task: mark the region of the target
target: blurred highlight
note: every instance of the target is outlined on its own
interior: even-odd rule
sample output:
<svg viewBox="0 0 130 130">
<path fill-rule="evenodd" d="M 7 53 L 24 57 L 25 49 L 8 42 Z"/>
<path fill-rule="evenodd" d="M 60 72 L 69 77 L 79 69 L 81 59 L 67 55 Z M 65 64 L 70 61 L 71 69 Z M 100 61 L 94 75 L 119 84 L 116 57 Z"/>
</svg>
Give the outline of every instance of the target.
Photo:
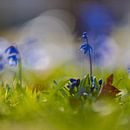
<svg viewBox="0 0 130 130">
<path fill-rule="evenodd" d="M 111 68 L 120 67 L 126 67 L 130 64 L 128 59 L 130 54 L 129 49 L 130 48 L 129 41 L 130 40 L 129 35 L 130 16 L 130 12 L 128 8 L 124 9 L 119 8 L 122 4 L 121 2 L 118 2 L 118 6 L 111 1 L 102 0 L 102 2 L 94 1 L 76 1 L 72 3 L 68 1 L 64 2 L 64 5 L 60 4 L 64 1 L 55 0 L 55 2 L 40 1 L 33 1 L 31 8 L 34 7 L 33 3 L 37 3 L 35 10 L 36 10 L 38 6 L 41 10 L 40 13 L 37 12 L 38 15 L 33 17 L 25 22 L 24 22 L 18 26 L 12 26 L 12 28 L 7 29 L 7 38 L 12 39 L 9 41 L 15 41 L 15 43 L 21 51 L 24 65 L 24 67 L 33 70 L 46 70 L 53 67 L 66 62 L 71 62 L 75 64 L 74 60 L 76 59 L 77 54 L 76 54 L 80 44 L 81 44 L 81 36 L 82 32 L 86 31 L 89 37 L 89 41 L 94 51 L 94 64 L 98 66 L 106 67 Z M 1 51 L 2 49 L 6 45 L 5 41 L 0 41 L 3 44 L 0 47 Z M 42 9 L 41 8 L 43 2 L 47 6 Z M 123 7 L 128 3 L 127 0 L 124 0 L 127 2 L 123 2 Z M 6 32 L 4 36 L 6 37 Z M 7 44 L 12 44 L 11 42 Z"/>
</svg>

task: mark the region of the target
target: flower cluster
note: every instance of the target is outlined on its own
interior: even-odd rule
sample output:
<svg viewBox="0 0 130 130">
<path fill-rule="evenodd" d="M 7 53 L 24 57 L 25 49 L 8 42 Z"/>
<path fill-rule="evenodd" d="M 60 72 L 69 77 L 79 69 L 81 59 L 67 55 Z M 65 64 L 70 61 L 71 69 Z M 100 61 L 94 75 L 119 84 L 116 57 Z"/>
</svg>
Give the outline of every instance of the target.
<svg viewBox="0 0 130 130">
<path fill-rule="evenodd" d="M 92 53 L 93 49 L 92 48 L 88 42 L 88 36 L 86 32 L 85 31 L 82 35 L 82 38 L 83 42 L 80 47 L 80 49 L 83 53 L 83 54 L 88 56 L 89 57 L 90 65 L 90 75 L 88 75 L 84 78 L 80 80 L 81 79 L 76 79 L 72 78 L 70 79 L 68 85 L 67 83 L 67 87 L 71 96 L 74 97 L 83 97 L 85 100 L 87 96 L 93 95 L 98 96 L 100 90 L 102 85 L 102 79 L 99 79 L 98 82 L 95 76 L 93 76 L 92 71 Z"/>
<path fill-rule="evenodd" d="M 90 79 L 89 75 L 87 76 L 84 78 L 80 80 L 81 79 L 76 79 L 72 78 L 70 79 L 67 85 L 67 87 L 70 93 L 70 95 L 74 97 L 75 96 L 81 97 L 82 96 L 86 98 L 86 96 L 90 95 L 91 94 L 95 93 L 95 90 L 98 94 L 102 85 L 102 79 L 100 79 L 97 81 L 96 77 L 91 77 Z M 91 83 L 90 81 L 91 78 Z"/>
</svg>

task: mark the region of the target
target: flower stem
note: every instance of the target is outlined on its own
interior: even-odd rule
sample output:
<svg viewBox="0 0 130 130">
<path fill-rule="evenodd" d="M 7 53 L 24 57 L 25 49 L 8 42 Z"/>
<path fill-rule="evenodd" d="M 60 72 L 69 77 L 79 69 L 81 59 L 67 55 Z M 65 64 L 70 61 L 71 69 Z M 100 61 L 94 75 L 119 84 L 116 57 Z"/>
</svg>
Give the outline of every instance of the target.
<svg viewBox="0 0 130 130">
<path fill-rule="evenodd" d="M 92 77 L 92 58 L 90 50 L 89 51 L 89 56 L 90 68 L 90 77 Z"/>
<path fill-rule="evenodd" d="M 90 67 L 90 77 L 92 77 L 92 61 L 91 50 L 89 50 L 88 55 L 89 53 L 89 57 Z M 88 39 L 87 37 L 86 42 L 88 44 L 89 44 Z"/>
<path fill-rule="evenodd" d="M 19 85 L 21 89 L 22 87 L 22 64 L 21 57 L 19 61 L 18 71 L 18 75 Z"/>
</svg>

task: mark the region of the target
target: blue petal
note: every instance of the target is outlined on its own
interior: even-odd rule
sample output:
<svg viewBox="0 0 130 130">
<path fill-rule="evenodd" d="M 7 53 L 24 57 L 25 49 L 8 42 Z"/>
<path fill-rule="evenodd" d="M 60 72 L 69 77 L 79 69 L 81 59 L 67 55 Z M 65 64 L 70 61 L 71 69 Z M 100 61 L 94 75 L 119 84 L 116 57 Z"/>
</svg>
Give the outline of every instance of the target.
<svg viewBox="0 0 130 130">
<path fill-rule="evenodd" d="M 88 44 L 82 44 L 80 48 L 81 52 L 82 50 L 84 54 L 89 53 L 92 51 L 92 47 Z"/>
<path fill-rule="evenodd" d="M 92 50 L 92 47 L 88 44 L 87 43 L 87 48 L 91 50 Z"/>
<path fill-rule="evenodd" d="M 16 47 L 12 46 L 8 47 L 5 51 L 5 53 L 9 55 L 12 54 L 19 54 L 19 52 Z"/>
<path fill-rule="evenodd" d="M 86 47 L 87 45 L 88 44 L 84 43 L 80 46 L 80 49 L 82 49 Z"/>
<path fill-rule="evenodd" d="M 11 67 L 16 67 L 19 61 L 18 57 L 16 56 L 18 55 L 13 55 L 8 57 L 8 62 Z"/>
<path fill-rule="evenodd" d="M 84 53 L 85 54 L 89 52 L 88 50 L 84 50 L 83 54 Z"/>
<path fill-rule="evenodd" d="M 100 84 L 98 85 L 102 85 L 102 79 L 99 79 L 98 83 Z"/>
<path fill-rule="evenodd" d="M 86 32 L 83 32 L 82 37 L 83 39 L 87 39 L 88 37 Z"/>
<path fill-rule="evenodd" d="M 87 32 L 83 32 L 82 36 L 83 35 L 86 35 L 87 37 Z"/>
<path fill-rule="evenodd" d="M 78 80 L 71 78 L 70 81 L 72 83 Z"/>
</svg>

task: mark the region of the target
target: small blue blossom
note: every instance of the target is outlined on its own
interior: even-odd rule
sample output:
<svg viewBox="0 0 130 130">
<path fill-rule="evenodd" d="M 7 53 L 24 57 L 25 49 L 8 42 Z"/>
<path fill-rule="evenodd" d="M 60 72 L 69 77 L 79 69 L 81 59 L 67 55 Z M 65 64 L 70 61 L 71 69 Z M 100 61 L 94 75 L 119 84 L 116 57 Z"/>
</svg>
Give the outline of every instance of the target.
<svg viewBox="0 0 130 130">
<path fill-rule="evenodd" d="M 91 52 L 92 51 L 92 47 L 88 44 L 87 43 L 84 43 L 80 46 L 80 50 L 83 51 L 84 54 L 87 54 Z"/>
<path fill-rule="evenodd" d="M 17 66 L 19 62 L 18 71 L 18 79 L 19 83 L 18 81 L 20 87 L 22 87 L 22 69 L 21 58 L 20 54 L 18 50 L 15 46 L 9 46 L 4 52 L 6 64 L 10 67 L 17 67 Z"/>
<path fill-rule="evenodd" d="M 17 56 L 18 55 L 11 55 L 13 56 L 8 56 L 8 60 L 9 66 L 14 67 L 16 67 L 19 62 L 19 60 Z"/>
<path fill-rule="evenodd" d="M 96 77 L 94 76 L 93 77 L 92 75 L 91 80 L 92 85 L 90 89 L 91 94 L 94 90 L 94 89 L 98 90 L 98 86 L 96 82 Z"/>
<path fill-rule="evenodd" d="M 92 93 L 94 90 L 96 85 L 95 84 L 95 76 L 93 77 L 92 75 L 91 79 L 92 87 L 91 85 L 90 92 Z"/>
<path fill-rule="evenodd" d="M 89 44 L 88 41 L 88 37 L 86 32 L 84 32 L 82 36 L 83 42 L 80 47 L 80 49 L 84 54 L 88 54 L 90 65 L 90 76 L 92 76 L 92 48 Z"/>
<path fill-rule="evenodd" d="M 75 93 L 75 86 L 77 89 L 80 83 L 80 79 L 75 79 L 71 78 L 70 81 L 70 82 L 67 87 L 69 88 L 69 91 L 71 95 Z"/>
<path fill-rule="evenodd" d="M 68 88 L 73 89 L 75 88 L 73 87 L 78 87 L 80 83 L 80 79 L 75 79 L 71 78 L 70 81 L 70 85 L 69 83 Z"/>
<path fill-rule="evenodd" d="M 99 79 L 98 84 L 99 82 L 100 87 L 101 86 L 103 81 L 101 80 L 103 79 Z"/>
<path fill-rule="evenodd" d="M 89 45 L 88 40 L 88 36 L 86 32 L 83 32 L 82 37 L 83 42 L 80 47 L 80 50 L 84 52 L 84 54 L 89 53 L 92 51 L 92 47 Z"/>
<path fill-rule="evenodd" d="M 8 64 L 10 67 L 16 67 L 18 64 L 20 60 L 20 57 L 18 49 L 14 46 L 12 46 L 8 47 L 5 51 L 5 52 Z"/>
<path fill-rule="evenodd" d="M 17 48 L 13 46 L 8 47 L 6 50 L 5 49 L 5 53 L 8 55 L 15 54 L 19 54 L 19 52 Z"/>
<path fill-rule="evenodd" d="M 95 81 L 96 77 L 94 76 L 91 77 L 92 87 L 95 87 Z"/>
<path fill-rule="evenodd" d="M 83 32 L 82 37 L 83 41 L 86 42 L 87 42 L 88 38 L 87 32 Z"/>
<path fill-rule="evenodd" d="M 82 36 L 83 42 L 80 47 L 80 50 L 83 51 L 84 54 L 89 53 L 92 51 L 92 47 L 88 44 L 88 37 L 86 32 L 83 32 Z"/>
</svg>

